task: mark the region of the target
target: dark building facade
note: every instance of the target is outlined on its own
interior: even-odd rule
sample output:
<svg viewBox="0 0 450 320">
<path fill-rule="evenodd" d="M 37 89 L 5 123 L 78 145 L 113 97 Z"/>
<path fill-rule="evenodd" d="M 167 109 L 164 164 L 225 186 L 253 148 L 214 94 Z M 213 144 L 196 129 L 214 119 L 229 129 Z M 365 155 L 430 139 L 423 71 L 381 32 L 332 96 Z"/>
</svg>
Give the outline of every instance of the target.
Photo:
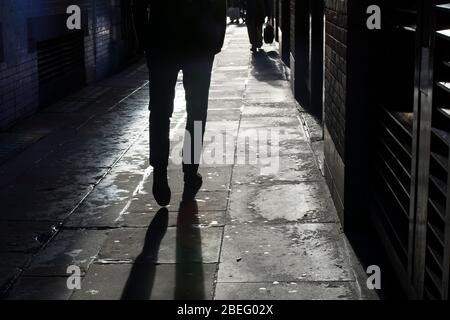
<svg viewBox="0 0 450 320">
<path fill-rule="evenodd" d="M 132 56 L 133 37 L 129 36 L 132 30 L 129 0 L 77 0 L 73 1 L 29 0 L 18 1 L 14 0 L 0 0 L 0 129 L 5 129 L 20 119 L 89 83 L 102 78 L 121 67 Z M 69 30 L 66 25 L 68 16 L 67 8 L 72 5 L 78 5 L 81 10 L 82 30 Z"/>
<path fill-rule="evenodd" d="M 374 242 L 379 243 L 404 291 L 410 298 L 448 299 L 450 263 L 450 195 L 449 180 L 450 86 L 450 5 L 440 0 L 392 1 L 330 0 L 321 1 L 299 0 L 276 0 L 280 52 L 285 62 L 290 65 L 293 91 L 300 105 L 314 115 L 323 125 L 325 175 L 345 231 L 356 247 L 361 240 L 368 237 Z M 374 12 L 372 4 L 381 8 L 381 29 L 370 29 L 366 22 Z"/>
</svg>

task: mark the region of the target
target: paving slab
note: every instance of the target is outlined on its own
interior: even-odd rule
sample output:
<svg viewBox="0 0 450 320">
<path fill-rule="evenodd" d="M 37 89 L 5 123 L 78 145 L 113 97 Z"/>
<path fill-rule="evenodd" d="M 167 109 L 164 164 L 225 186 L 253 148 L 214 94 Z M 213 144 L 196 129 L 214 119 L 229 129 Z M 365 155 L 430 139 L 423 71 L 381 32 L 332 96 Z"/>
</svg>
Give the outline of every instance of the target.
<svg viewBox="0 0 450 320">
<path fill-rule="evenodd" d="M 25 134 L 17 133 L 0 133 L 0 164 L 4 163 L 44 137 L 45 133 L 36 132 L 34 133 L 29 133 Z"/>
<path fill-rule="evenodd" d="M 123 228 L 112 230 L 99 254 L 99 261 L 103 263 L 112 263 L 120 261 L 133 262 L 137 260 L 151 261 L 157 263 L 215 263 L 219 261 L 220 242 L 224 228 L 205 228 L 188 225 L 188 226 L 175 228 L 162 226 L 158 230 L 141 228 Z M 164 235 L 163 240 L 159 239 L 160 233 Z"/>
<path fill-rule="evenodd" d="M 219 211 L 223 211 L 227 210 L 229 197 L 229 192 L 224 190 L 225 191 L 200 191 L 197 195 L 196 199 L 197 211 L 200 212 Z M 140 193 L 133 198 L 134 203 L 130 203 L 130 207 L 132 205 L 138 208 L 142 208 L 142 204 L 143 205 L 150 210 L 154 210 L 156 211 L 160 209 L 160 207 L 154 199 L 152 194 Z M 182 202 L 182 193 L 173 193 L 171 199 L 171 204 L 166 207 L 171 212 L 177 212 L 180 210 L 180 206 Z M 139 209 L 133 209 L 136 210 L 141 210 Z"/>
<path fill-rule="evenodd" d="M 249 104 L 247 103 L 243 109 L 242 114 L 243 119 L 247 118 L 262 117 L 289 117 L 294 118 L 298 116 L 298 111 L 292 107 L 292 103 L 286 103 L 259 103 Z"/>
<path fill-rule="evenodd" d="M 14 183 L 14 189 L 23 192 L 29 191 L 31 190 L 36 191 L 56 189 L 58 187 L 74 188 L 74 189 L 88 185 L 96 184 L 107 172 L 106 168 L 97 166 L 91 167 L 85 166 L 79 167 L 73 163 L 73 167 L 69 166 L 58 165 L 49 161 L 44 160 L 22 174 Z"/>
<path fill-rule="evenodd" d="M 212 99 L 209 101 L 208 112 L 209 113 L 215 110 L 232 110 L 239 109 L 243 106 L 243 101 L 241 100 L 216 100 Z M 220 118 L 217 120 L 236 120 L 234 119 Z M 215 119 L 211 118 L 213 119 L 209 119 L 214 121 Z"/>
<path fill-rule="evenodd" d="M 128 132 L 124 129 L 125 124 L 122 121 L 114 125 L 110 130 L 103 134 L 94 135 L 90 134 L 76 136 L 71 140 L 65 143 L 46 160 L 51 163 L 72 167 L 76 166 L 83 167 L 110 167 L 119 159 L 121 155 L 132 143 L 139 135 L 142 131 L 130 128 Z M 99 130 L 100 124 L 95 125 L 90 124 Z"/>
<path fill-rule="evenodd" d="M 237 164 L 246 163 L 241 160 L 242 158 L 243 160 L 242 153 L 252 160 L 255 156 L 258 158 L 276 157 L 285 155 L 290 156 L 299 153 L 308 154 L 312 153 L 307 141 L 306 135 L 295 127 L 277 127 L 270 128 L 261 123 L 261 126 L 257 127 L 242 126 L 239 131 L 239 135 L 237 138 L 237 154 L 238 158 L 236 161 Z"/>
<path fill-rule="evenodd" d="M 63 277 L 21 277 L 14 285 L 12 288 L 4 298 L 7 300 L 68 300 L 74 291 L 68 288 L 67 283 L 67 278 Z"/>
<path fill-rule="evenodd" d="M 289 222 L 315 222 L 319 223 L 338 222 L 338 217 L 328 190 L 323 181 L 316 182 L 312 181 L 294 184 L 254 185 L 236 185 L 232 190 L 230 198 L 230 205 L 228 215 L 230 224 L 255 223 L 279 223 L 283 224 Z"/>
<path fill-rule="evenodd" d="M 267 128 L 269 129 L 284 128 L 282 129 L 291 127 L 294 128 L 297 132 L 301 132 L 301 129 L 299 129 L 299 120 L 295 117 L 287 116 L 285 117 L 277 116 L 275 117 L 259 117 L 243 118 L 241 122 L 241 128 Z"/>
<path fill-rule="evenodd" d="M 243 70 L 232 70 L 234 69 L 228 70 L 221 70 L 221 72 L 213 72 L 212 76 L 212 80 L 213 82 L 217 82 L 221 81 L 226 82 L 230 79 L 232 79 L 235 81 L 242 80 L 240 81 L 245 81 L 247 78 L 248 73 L 248 69 Z"/>
<path fill-rule="evenodd" d="M 51 222 L 23 221 L 2 221 L 0 224 L 0 252 L 12 252 L 35 253 L 54 235 L 58 226 Z"/>
<path fill-rule="evenodd" d="M 49 245 L 36 256 L 29 268 L 24 271 L 24 275 L 29 276 L 67 276 L 67 270 L 69 266 L 76 266 L 80 268 L 82 273 L 85 273 L 96 258 L 101 247 L 107 236 L 107 232 L 103 230 L 62 230 Z"/>
<path fill-rule="evenodd" d="M 291 95 L 291 84 L 289 79 L 271 80 L 266 79 L 263 81 L 261 81 L 252 77 L 249 77 L 249 78 L 246 83 L 247 83 L 247 91 L 261 92 L 273 87 L 278 88 L 285 88 L 286 92 L 285 92 L 287 96 Z M 290 101 L 284 101 L 286 102 L 281 102 L 283 103 L 292 105 Z"/>
<path fill-rule="evenodd" d="M 214 277 L 217 266 L 216 264 L 162 264 L 158 265 L 150 264 L 112 264 L 108 265 L 93 265 L 89 273 L 83 280 L 81 290 L 75 292 L 71 299 L 76 300 L 171 300 L 177 299 L 188 300 L 211 300 L 213 296 Z"/>
<path fill-rule="evenodd" d="M 311 281 L 350 281 L 355 280 L 350 266 L 347 260 L 341 233 L 336 228 L 334 224 L 316 224 L 260 225 L 248 225 L 226 226 L 218 276 L 218 282 L 271 282 L 276 281 L 280 282 Z"/>
<path fill-rule="evenodd" d="M 311 153 L 295 153 L 290 155 L 280 156 L 274 159 L 268 158 L 257 159 L 257 164 L 236 164 L 233 170 L 233 182 L 235 185 L 244 184 L 256 185 L 279 184 L 291 182 L 291 183 L 295 183 L 307 181 L 320 181 L 322 178 L 321 174 L 317 167 L 314 157 Z"/>
<path fill-rule="evenodd" d="M 121 227 L 132 227 L 139 228 L 148 227 L 157 214 L 157 212 L 151 207 L 147 209 L 140 205 L 136 205 L 132 202 L 127 212 L 124 213 L 117 221 L 117 225 Z M 201 227 L 221 227 L 225 225 L 226 217 L 226 211 L 204 211 L 195 213 L 197 217 L 191 219 L 193 225 L 198 225 Z M 178 211 L 169 211 L 168 224 L 169 227 L 174 227 L 180 224 L 180 215 Z"/>
<path fill-rule="evenodd" d="M 70 217 L 65 224 L 66 227 L 97 227 L 114 226 L 116 220 L 120 215 L 127 204 L 132 198 L 135 190 L 143 178 L 143 173 L 137 174 L 121 172 L 119 173 L 112 173 L 102 180 Z"/>
<path fill-rule="evenodd" d="M 221 119 L 223 120 L 212 121 L 208 121 L 206 125 L 205 138 L 206 139 L 208 139 L 209 135 L 224 131 L 229 133 L 230 134 L 236 134 L 239 127 L 239 121 L 235 120 L 227 120 Z"/>
<path fill-rule="evenodd" d="M 77 206 L 82 199 L 92 190 L 92 186 L 88 185 L 69 185 L 35 192 L 31 191 L 28 193 L 17 193 L 7 196 L 7 200 L 2 203 L 7 209 L 0 216 L 0 220 L 25 221 L 51 221 L 55 223 L 60 223 L 66 219 Z"/>
<path fill-rule="evenodd" d="M 13 279 L 20 273 L 22 268 L 28 263 L 32 256 L 28 254 L 18 253 L 0 253 L 0 296 Z"/>
<path fill-rule="evenodd" d="M 226 108 L 216 109 L 209 108 L 208 115 L 208 121 L 218 121 L 222 120 L 233 121 L 239 121 L 241 116 L 240 108 L 238 107 L 237 107 L 233 109 Z"/>
<path fill-rule="evenodd" d="M 273 282 L 263 283 L 216 283 L 215 299 L 220 300 L 232 300 L 236 301 L 249 300 L 324 300 L 357 300 L 359 296 L 354 282 L 287 282 L 283 283 L 277 282 Z"/>
<path fill-rule="evenodd" d="M 228 90 L 224 90 L 223 88 L 218 88 L 212 87 L 209 93 L 209 97 L 212 99 L 219 100 L 223 100 L 242 99 L 242 98 L 244 94 L 244 88 L 240 89 L 228 88 Z"/>
</svg>

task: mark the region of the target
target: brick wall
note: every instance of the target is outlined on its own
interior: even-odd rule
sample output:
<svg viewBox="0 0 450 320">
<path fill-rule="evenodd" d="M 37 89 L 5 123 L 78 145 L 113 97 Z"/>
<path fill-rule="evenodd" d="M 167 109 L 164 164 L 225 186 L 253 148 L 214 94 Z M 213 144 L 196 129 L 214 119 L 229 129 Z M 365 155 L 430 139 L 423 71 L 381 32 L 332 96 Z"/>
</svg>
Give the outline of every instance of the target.
<svg viewBox="0 0 450 320">
<path fill-rule="evenodd" d="M 280 35 L 279 39 L 280 45 L 280 52 L 283 62 L 288 66 L 290 62 L 290 27 L 291 29 L 290 22 L 290 10 L 291 0 L 279 0 L 279 26 L 280 30 L 279 31 Z"/>
<path fill-rule="evenodd" d="M 324 103 L 325 113 L 325 124 L 334 143 L 342 159 L 345 160 L 345 116 L 347 72 L 347 0 L 325 0 L 326 33 L 325 38 L 325 78 L 324 82 L 325 90 L 325 99 Z"/>
<path fill-rule="evenodd" d="M 346 205 L 346 164 L 345 160 L 346 152 L 346 111 L 348 103 L 347 96 L 348 71 L 347 54 L 347 35 L 348 7 L 350 0 L 325 0 L 325 47 L 324 70 L 324 100 L 323 104 L 324 110 L 324 132 L 325 176 L 341 222 L 345 228 L 344 220 Z"/>
<path fill-rule="evenodd" d="M 0 49 L 3 47 L 3 58 L 0 62 L 0 130 L 6 128 L 19 119 L 36 111 L 38 107 L 38 84 L 37 55 L 29 38 L 33 34 L 45 37 L 45 33 L 48 33 L 50 38 L 59 32 L 66 33 L 65 23 L 57 23 L 57 30 L 49 30 L 53 28 L 36 29 L 45 26 L 46 19 L 50 23 L 54 17 L 65 15 L 67 6 L 74 4 L 79 5 L 82 10 L 85 23 L 85 52 L 86 80 L 90 82 L 100 79 L 119 67 L 125 58 L 126 43 L 122 34 L 121 5 L 124 1 L 118 0 L 0 0 L 0 22 L 2 35 Z M 39 24 L 34 24 L 29 21 L 40 21 Z"/>
<path fill-rule="evenodd" d="M 325 0 L 326 33 L 325 48 L 325 67 L 324 136 L 325 174 L 332 196 L 345 230 L 352 233 L 367 223 L 367 198 L 369 152 L 370 118 L 369 106 L 371 102 L 369 95 L 370 81 L 370 44 L 370 31 L 366 28 L 367 7 L 377 1 L 361 0 Z"/>
<path fill-rule="evenodd" d="M 295 0 L 291 0 L 290 3 L 290 47 L 291 53 L 294 57 L 295 55 L 295 40 L 296 42 L 295 35 L 295 21 L 296 21 L 295 17 L 296 9 Z"/>
</svg>

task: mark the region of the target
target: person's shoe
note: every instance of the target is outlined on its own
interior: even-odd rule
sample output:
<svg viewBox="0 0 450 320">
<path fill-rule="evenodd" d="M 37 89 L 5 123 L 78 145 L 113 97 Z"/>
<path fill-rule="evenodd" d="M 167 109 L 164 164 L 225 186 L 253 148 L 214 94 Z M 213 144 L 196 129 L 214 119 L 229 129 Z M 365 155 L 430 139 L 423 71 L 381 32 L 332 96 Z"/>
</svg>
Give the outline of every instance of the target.
<svg viewBox="0 0 450 320">
<path fill-rule="evenodd" d="M 155 169 L 153 175 L 153 194 L 156 201 L 160 206 L 164 207 L 170 204 L 171 197 L 171 192 L 170 188 L 168 184 L 167 175 L 167 169 Z"/>
<path fill-rule="evenodd" d="M 203 181 L 202 176 L 198 173 L 194 174 L 185 174 L 184 179 L 184 190 L 182 200 L 184 202 L 189 202 L 195 199 L 195 198 L 201 187 L 203 183 Z"/>
</svg>

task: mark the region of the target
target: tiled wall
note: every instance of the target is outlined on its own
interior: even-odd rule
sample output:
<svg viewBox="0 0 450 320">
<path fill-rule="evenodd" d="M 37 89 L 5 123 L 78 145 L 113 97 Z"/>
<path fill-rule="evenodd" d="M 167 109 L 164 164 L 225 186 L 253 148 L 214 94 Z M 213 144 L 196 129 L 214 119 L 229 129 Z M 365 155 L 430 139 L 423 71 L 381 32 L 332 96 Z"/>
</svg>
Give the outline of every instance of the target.
<svg viewBox="0 0 450 320">
<path fill-rule="evenodd" d="M 36 111 L 38 107 L 38 83 L 37 54 L 33 48 L 34 36 L 38 36 L 42 41 L 68 32 L 65 24 L 66 10 L 69 5 L 78 4 L 82 11 L 85 48 L 86 79 L 88 83 L 102 78 L 122 65 L 124 61 L 127 41 L 122 33 L 123 25 L 121 10 L 121 5 L 130 1 L 118 0 L 0 0 L 0 11 L 1 39 L 0 51 L 3 47 L 3 60 L 0 52 L 0 130 L 5 129 L 21 118 Z"/>
</svg>

